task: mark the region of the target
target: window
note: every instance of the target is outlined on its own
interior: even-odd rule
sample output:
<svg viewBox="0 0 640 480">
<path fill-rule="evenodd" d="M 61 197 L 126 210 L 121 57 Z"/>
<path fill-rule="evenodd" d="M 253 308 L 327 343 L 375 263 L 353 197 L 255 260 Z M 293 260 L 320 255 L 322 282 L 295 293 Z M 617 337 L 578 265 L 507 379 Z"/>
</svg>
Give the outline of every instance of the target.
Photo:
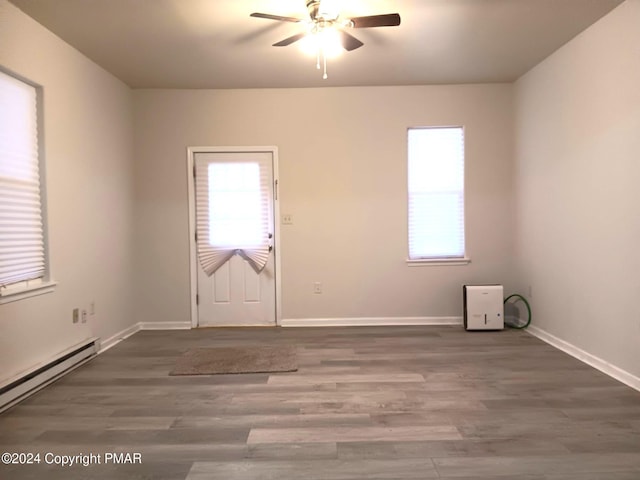
<svg viewBox="0 0 640 480">
<path fill-rule="evenodd" d="M 273 223 L 272 199 L 273 171 L 273 158 L 271 153 L 263 152 L 241 152 L 199 152 L 194 155 L 194 166 L 196 213 L 196 241 L 199 260 L 204 272 L 210 276 L 234 255 L 240 254 L 258 273 L 264 268 L 269 258 L 273 241 L 271 227 Z M 231 159 L 238 156 L 242 158 Z"/>
<path fill-rule="evenodd" d="M 0 303 L 4 303 L 7 298 L 18 293 L 22 294 L 26 291 L 34 291 L 43 289 L 43 280 L 47 274 L 47 265 L 45 253 L 45 236 L 42 213 L 38 137 L 38 93 L 36 88 L 12 76 L 0 71 Z"/>
<path fill-rule="evenodd" d="M 209 163 L 209 242 L 211 246 L 240 248 L 260 245 L 267 235 L 268 225 L 268 220 L 266 204 L 268 200 L 265 186 L 261 184 L 260 163 Z"/>
<path fill-rule="evenodd" d="M 464 208 L 464 133 L 462 127 L 425 127 L 423 128 L 410 128 L 408 132 L 408 214 L 409 262 L 421 263 L 438 262 L 451 262 L 468 263 L 465 253 Z"/>
</svg>

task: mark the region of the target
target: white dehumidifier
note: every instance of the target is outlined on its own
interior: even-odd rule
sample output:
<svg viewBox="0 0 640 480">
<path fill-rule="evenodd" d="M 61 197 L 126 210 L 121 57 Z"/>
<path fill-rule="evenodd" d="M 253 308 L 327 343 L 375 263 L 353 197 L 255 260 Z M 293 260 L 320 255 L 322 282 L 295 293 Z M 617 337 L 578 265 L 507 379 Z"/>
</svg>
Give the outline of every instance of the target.
<svg viewBox="0 0 640 480">
<path fill-rule="evenodd" d="M 504 329 L 503 285 L 463 285 L 463 292 L 464 318 L 464 326 L 466 330 L 500 330 Z"/>
</svg>

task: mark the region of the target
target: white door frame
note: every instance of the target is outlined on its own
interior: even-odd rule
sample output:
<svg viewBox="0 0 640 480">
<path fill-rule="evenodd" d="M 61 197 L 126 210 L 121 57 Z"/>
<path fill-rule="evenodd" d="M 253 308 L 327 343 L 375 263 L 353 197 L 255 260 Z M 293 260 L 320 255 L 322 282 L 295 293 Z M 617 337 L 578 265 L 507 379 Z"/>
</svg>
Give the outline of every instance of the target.
<svg viewBox="0 0 640 480">
<path fill-rule="evenodd" d="M 190 289 L 191 323 L 192 328 L 198 327 L 198 316 L 197 293 L 198 289 L 197 272 L 198 265 L 197 252 L 197 247 L 195 239 L 196 229 L 194 159 L 195 153 L 214 153 L 267 152 L 272 153 L 273 163 L 274 237 L 275 293 L 276 324 L 278 327 L 281 323 L 281 266 L 279 250 L 280 242 L 280 227 L 278 159 L 278 148 L 274 146 L 252 146 L 248 147 L 232 146 L 199 146 L 187 148 L 188 207 L 189 211 L 189 243 L 190 265 Z"/>
</svg>

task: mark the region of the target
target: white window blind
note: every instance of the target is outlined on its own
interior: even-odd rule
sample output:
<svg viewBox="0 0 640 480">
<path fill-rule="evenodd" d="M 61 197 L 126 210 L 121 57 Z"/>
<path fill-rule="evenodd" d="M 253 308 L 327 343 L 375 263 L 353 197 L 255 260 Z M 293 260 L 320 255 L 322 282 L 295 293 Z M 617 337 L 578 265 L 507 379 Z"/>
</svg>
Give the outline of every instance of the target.
<svg viewBox="0 0 640 480">
<path fill-rule="evenodd" d="M 408 218 L 409 260 L 434 259 L 460 259 L 465 257 L 464 206 L 464 133 L 462 127 L 431 127 L 427 128 L 411 128 L 408 132 Z"/>
<path fill-rule="evenodd" d="M 248 260 L 256 271 L 261 271 L 268 261 L 272 243 L 271 226 L 273 217 L 270 196 L 272 180 L 270 167 L 271 157 L 260 158 L 253 161 L 225 161 L 217 158 L 224 158 L 224 154 L 200 154 L 195 156 L 196 176 L 196 205 L 197 245 L 200 262 L 205 272 L 210 276 L 230 258 L 235 254 L 239 254 Z"/>
<path fill-rule="evenodd" d="M 45 271 L 45 261 L 44 238 L 41 205 L 38 150 L 37 93 L 36 88 L 0 71 L 0 287 L 44 277 Z"/>
<path fill-rule="evenodd" d="M 251 248 L 262 244 L 266 236 L 268 228 L 268 209 L 265 204 L 268 202 L 267 181 L 266 177 L 261 179 L 259 163 L 213 163 L 209 164 L 209 242 L 211 246 L 218 247 Z"/>
</svg>

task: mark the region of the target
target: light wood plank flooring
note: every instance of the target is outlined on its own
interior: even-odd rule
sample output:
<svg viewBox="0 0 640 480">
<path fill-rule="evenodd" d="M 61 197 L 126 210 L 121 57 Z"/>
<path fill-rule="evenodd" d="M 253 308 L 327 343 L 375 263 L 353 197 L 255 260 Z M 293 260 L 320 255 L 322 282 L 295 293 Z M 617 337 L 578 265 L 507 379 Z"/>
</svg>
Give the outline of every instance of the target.
<svg viewBox="0 0 640 480">
<path fill-rule="evenodd" d="M 466 332 L 460 327 L 356 327 L 281 329 L 256 328 L 179 331 L 142 331 L 0 416 L 0 451 L 66 455 L 101 454 L 103 463 L 88 466 L 28 465 L 0 465 L 0 479 L 57 479 L 252 480 L 427 479 L 490 480 L 640 480 L 640 394 L 522 331 Z M 168 375 L 177 357 L 193 346 L 286 345 L 297 345 L 299 370 L 292 373 L 176 377 Z M 143 464 L 104 464 L 105 452 L 140 452 Z"/>
</svg>

